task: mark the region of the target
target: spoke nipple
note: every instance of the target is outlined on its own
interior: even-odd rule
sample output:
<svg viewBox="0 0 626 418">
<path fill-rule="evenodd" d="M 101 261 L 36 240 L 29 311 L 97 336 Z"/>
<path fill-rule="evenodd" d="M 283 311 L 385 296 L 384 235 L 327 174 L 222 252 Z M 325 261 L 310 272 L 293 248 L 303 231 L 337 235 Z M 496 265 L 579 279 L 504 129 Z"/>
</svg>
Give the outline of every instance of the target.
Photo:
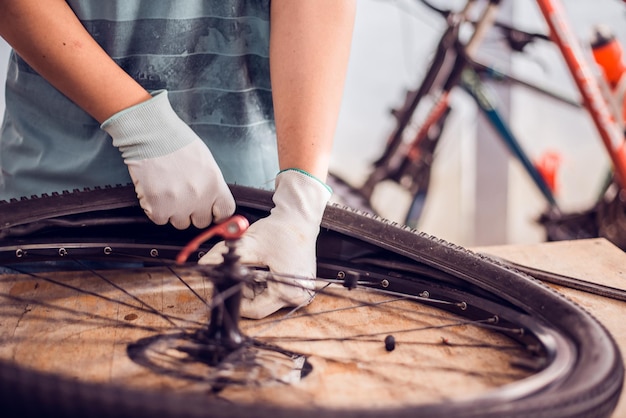
<svg viewBox="0 0 626 418">
<path fill-rule="evenodd" d="M 390 352 L 394 350 L 396 345 L 395 337 L 392 335 L 387 335 L 384 341 L 386 351 Z"/>
<path fill-rule="evenodd" d="M 103 248 L 105 249 L 103 250 L 105 255 L 110 255 L 112 252 L 113 251 L 112 248 L 107 246 L 107 247 Z"/>
<path fill-rule="evenodd" d="M 461 302 L 456 305 L 462 310 L 466 310 L 468 306 L 466 302 Z"/>
<path fill-rule="evenodd" d="M 351 290 L 357 287 L 359 275 L 358 273 L 350 271 L 343 275 L 345 276 L 343 286 Z"/>
<path fill-rule="evenodd" d="M 429 298 L 430 296 L 429 292 L 428 291 L 424 291 L 420 293 L 419 292 L 419 296 L 423 298 Z"/>
<path fill-rule="evenodd" d="M 159 251 L 156 249 L 151 249 L 150 252 L 150 256 L 154 258 L 158 257 L 159 255 Z"/>
<path fill-rule="evenodd" d="M 25 252 L 21 249 L 17 249 L 15 252 L 15 256 L 18 258 L 22 258 L 25 254 Z"/>
<path fill-rule="evenodd" d="M 67 255 L 68 253 L 68 251 L 64 248 L 60 248 L 58 251 L 59 256 L 63 257 Z"/>
<path fill-rule="evenodd" d="M 390 283 L 387 279 L 383 279 L 381 282 L 381 286 L 384 288 L 385 288 L 389 287 Z"/>
</svg>

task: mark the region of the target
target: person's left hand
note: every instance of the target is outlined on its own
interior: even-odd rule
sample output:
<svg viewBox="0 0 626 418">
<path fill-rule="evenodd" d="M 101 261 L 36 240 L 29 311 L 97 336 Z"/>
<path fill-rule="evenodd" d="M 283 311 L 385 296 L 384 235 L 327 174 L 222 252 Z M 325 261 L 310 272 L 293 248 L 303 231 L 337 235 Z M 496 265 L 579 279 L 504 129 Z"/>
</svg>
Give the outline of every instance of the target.
<svg viewBox="0 0 626 418">
<path fill-rule="evenodd" d="M 330 189 L 318 179 L 304 172 L 297 170 L 285 170 L 278 174 L 273 199 L 275 206 L 268 217 L 259 220 L 252 224 L 241 239 L 237 249 L 241 262 L 246 265 L 261 267 L 268 267 L 273 275 L 273 279 L 267 281 L 266 286 L 260 293 L 252 285 L 244 288 L 240 314 L 246 318 L 259 319 L 267 316 L 284 307 L 307 305 L 313 299 L 316 271 L 316 242 L 324 210 L 331 195 Z M 198 263 L 203 264 L 216 264 L 221 262 L 225 247 L 223 243 L 219 243 L 208 252 Z"/>
</svg>

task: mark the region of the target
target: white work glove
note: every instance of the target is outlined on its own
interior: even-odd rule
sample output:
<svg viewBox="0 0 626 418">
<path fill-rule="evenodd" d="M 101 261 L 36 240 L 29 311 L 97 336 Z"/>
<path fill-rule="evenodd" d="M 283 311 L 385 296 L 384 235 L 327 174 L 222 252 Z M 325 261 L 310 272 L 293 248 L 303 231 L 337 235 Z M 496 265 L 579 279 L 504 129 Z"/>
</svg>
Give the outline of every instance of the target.
<svg viewBox="0 0 626 418">
<path fill-rule="evenodd" d="M 214 220 L 218 222 L 233 214 L 235 209 L 235 202 L 218 166 L 208 148 L 186 123 L 181 120 L 172 108 L 165 90 L 153 93 L 153 97 L 147 101 L 117 113 L 103 123 L 101 127 L 113 138 L 113 143 L 121 152 L 130 174 L 141 206 L 149 218 L 155 223 L 161 225 L 169 222 L 178 229 L 185 229 L 192 223 L 199 228 L 207 227 Z"/>
<path fill-rule="evenodd" d="M 246 265 L 260 267 L 268 267 L 273 274 L 273 279 L 267 281 L 266 286 L 259 294 L 257 286 L 244 286 L 241 308 L 241 315 L 246 318 L 259 319 L 267 316 L 284 307 L 307 305 L 313 298 L 316 273 L 316 243 L 324 210 L 331 195 L 330 188 L 316 178 L 300 170 L 291 169 L 281 171 L 276 178 L 273 199 L 275 206 L 267 217 L 254 222 L 244 234 L 237 247 L 241 262 Z M 198 263 L 202 264 L 216 264 L 221 262 L 225 247 L 223 242 L 213 247 Z"/>
</svg>

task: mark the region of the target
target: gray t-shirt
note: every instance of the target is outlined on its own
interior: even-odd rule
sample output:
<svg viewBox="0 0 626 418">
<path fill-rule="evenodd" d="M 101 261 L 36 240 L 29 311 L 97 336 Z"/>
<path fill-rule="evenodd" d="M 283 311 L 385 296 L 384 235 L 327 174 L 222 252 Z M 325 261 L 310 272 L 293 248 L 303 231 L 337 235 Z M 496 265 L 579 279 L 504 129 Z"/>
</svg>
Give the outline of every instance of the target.
<svg viewBox="0 0 626 418">
<path fill-rule="evenodd" d="M 227 182 L 262 188 L 271 188 L 278 168 L 269 68 L 269 0 L 240 0 L 218 1 L 194 0 L 121 0 L 117 1 L 67 0 L 69 4 L 92 36 L 123 69 L 149 91 L 167 89 L 174 109 L 208 145 L 222 170 Z M 119 151 L 111 145 L 111 140 L 98 123 L 43 79 L 14 52 L 9 61 L 6 89 L 6 111 L 0 135 L 0 200 L 77 189 L 129 183 L 130 178 Z"/>
</svg>

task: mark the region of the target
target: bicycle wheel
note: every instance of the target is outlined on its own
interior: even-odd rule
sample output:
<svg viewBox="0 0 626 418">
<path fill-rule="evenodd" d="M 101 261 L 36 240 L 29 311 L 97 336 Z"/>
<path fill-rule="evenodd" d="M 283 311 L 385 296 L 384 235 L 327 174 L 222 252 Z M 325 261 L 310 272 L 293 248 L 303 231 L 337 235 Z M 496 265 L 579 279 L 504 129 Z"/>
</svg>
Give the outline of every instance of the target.
<svg viewBox="0 0 626 418">
<path fill-rule="evenodd" d="M 91 271 L 84 260 L 164 263 L 189 237 L 174 237 L 169 230 L 143 223 L 128 189 L 115 199 L 116 189 L 90 194 L 57 197 L 69 204 L 50 205 L 47 199 L 0 205 L 4 228 L 0 261 L 24 274 L 3 276 L 1 284 L 0 407 L 4 416 L 134 416 L 153 413 L 162 416 L 382 416 L 455 416 L 462 417 L 535 416 L 568 417 L 609 416 L 619 398 L 623 377 L 622 359 L 612 338 L 592 316 L 548 287 L 493 260 L 431 237 L 360 213 L 334 206 L 327 207 L 318 243 L 318 276 L 329 285 L 320 289 L 312 304 L 292 312 L 280 312 L 263 321 L 241 321 L 246 343 L 215 362 L 207 359 L 206 345 L 197 340 L 198 330 L 205 328 L 211 304 L 205 300 L 212 291 L 211 279 L 197 276 L 195 267 L 176 268 L 171 265 Z M 267 214 L 272 201 L 268 192 L 233 187 L 240 212 L 252 221 Z M 50 272 L 27 273 L 19 262 L 40 258 L 78 262 L 78 271 L 56 275 Z M 66 215 L 59 218 L 20 224 L 14 210 L 40 203 Z M 78 198 L 96 207 L 99 193 L 117 205 L 134 207 L 83 216 L 75 206 Z M 111 228 L 116 216 L 123 228 Z"/>
</svg>

